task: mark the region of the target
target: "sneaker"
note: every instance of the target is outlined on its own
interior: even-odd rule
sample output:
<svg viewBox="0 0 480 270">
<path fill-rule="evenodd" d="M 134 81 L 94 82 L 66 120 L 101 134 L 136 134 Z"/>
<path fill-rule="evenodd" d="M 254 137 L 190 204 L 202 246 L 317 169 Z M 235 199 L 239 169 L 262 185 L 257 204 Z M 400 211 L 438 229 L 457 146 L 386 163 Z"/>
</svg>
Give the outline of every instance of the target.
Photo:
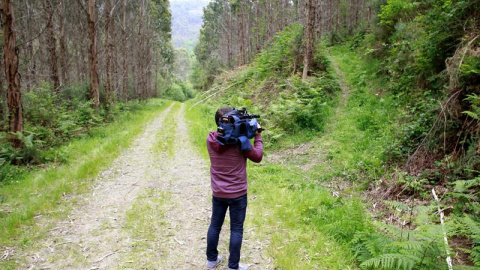
<svg viewBox="0 0 480 270">
<path fill-rule="evenodd" d="M 228 270 L 248 270 L 249 268 L 249 266 L 247 265 L 239 264 L 239 268 L 236 269 L 228 268 Z"/>
<path fill-rule="evenodd" d="M 222 257 L 220 256 L 218 256 L 216 261 L 208 261 L 207 259 L 207 269 L 212 270 L 210 269 L 215 269 L 218 265 L 219 264 L 221 263 L 222 259 Z"/>
</svg>

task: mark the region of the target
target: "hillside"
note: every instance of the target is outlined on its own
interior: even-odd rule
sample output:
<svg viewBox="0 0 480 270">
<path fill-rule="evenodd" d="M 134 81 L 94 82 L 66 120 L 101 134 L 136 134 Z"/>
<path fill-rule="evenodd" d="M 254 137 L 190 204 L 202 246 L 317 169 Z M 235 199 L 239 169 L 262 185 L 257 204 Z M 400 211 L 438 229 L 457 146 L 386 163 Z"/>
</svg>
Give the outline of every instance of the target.
<svg viewBox="0 0 480 270">
<path fill-rule="evenodd" d="M 260 186 L 265 185 L 281 198 L 272 202 L 266 215 L 286 220 L 279 227 L 305 240 L 295 243 L 308 256 L 323 249 L 312 247 L 311 234 L 295 230 L 287 216 L 293 216 L 314 233 L 330 236 L 354 254 L 352 258 L 361 269 L 448 269 L 447 258 L 459 269 L 474 269 L 479 266 L 479 203 L 478 194 L 480 186 L 478 143 L 479 138 L 478 95 L 480 80 L 478 1 L 445 2 L 392 0 L 387 2 L 371 1 L 339 1 L 313 5 L 302 14 L 296 5 L 262 6 L 239 4 L 228 10 L 225 1 L 212 1 L 206 10 L 206 22 L 195 51 L 199 64 L 192 77 L 195 86 L 205 91 L 196 101 L 197 112 L 206 118 L 221 106 L 247 107 L 251 113 L 260 113 L 270 160 L 264 168 L 252 168 L 258 194 L 265 192 Z M 323 213 L 325 205 L 332 205 L 321 191 L 327 191 L 341 200 L 332 210 L 344 211 L 345 215 L 359 214 L 350 220 L 338 219 L 335 229 L 346 232 L 340 236 L 327 225 L 331 212 Z M 307 270 L 328 263 L 317 257 L 308 262 L 299 262 L 282 251 L 272 251 L 280 267 L 291 267 L 288 260 L 294 260 Z M 351 197 L 362 200 L 364 208 L 348 208 L 355 204 Z M 271 245 L 284 245 L 292 250 L 294 245 L 287 240 Z M 309 48 L 310 34 L 315 36 L 315 48 Z M 265 183 L 264 178 L 275 182 L 275 188 Z M 447 217 L 440 223 L 441 208 Z M 318 201 L 310 200 L 309 196 L 318 196 Z M 296 215 L 289 206 L 302 213 Z M 433 194 L 441 194 L 439 202 Z M 291 202 L 287 208 L 282 200 Z"/>
<path fill-rule="evenodd" d="M 183 47 L 191 51 L 192 51 L 198 37 L 202 22 L 203 9 L 209 2 L 209 0 L 171 0 L 170 5 L 172 16 L 172 40 L 175 48 Z"/>
</svg>

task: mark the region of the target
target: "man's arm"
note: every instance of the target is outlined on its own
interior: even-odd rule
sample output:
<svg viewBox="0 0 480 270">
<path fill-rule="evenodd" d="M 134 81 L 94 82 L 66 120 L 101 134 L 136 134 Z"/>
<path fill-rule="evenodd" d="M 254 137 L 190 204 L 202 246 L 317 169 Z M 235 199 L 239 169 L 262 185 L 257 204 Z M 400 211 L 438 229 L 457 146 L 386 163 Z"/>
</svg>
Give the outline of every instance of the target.
<svg viewBox="0 0 480 270">
<path fill-rule="evenodd" d="M 247 158 L 256 163 L 258 163 L 262 160 L 263 156 L 263 143 L 262 138 L 260 133 L 258 133 L 255 135 L 254 144 L 249 151 L 245 152 L 244 155 Z"/>
</svg>

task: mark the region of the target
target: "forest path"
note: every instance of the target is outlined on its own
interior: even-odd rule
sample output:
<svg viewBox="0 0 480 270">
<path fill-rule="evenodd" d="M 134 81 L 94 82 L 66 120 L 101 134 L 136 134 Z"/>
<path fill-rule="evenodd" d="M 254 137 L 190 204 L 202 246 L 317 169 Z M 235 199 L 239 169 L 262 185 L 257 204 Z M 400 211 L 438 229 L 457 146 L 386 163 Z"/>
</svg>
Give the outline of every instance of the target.
<svg viewBox="0 0 480 270">
<path fill-rule="evenodd" d="M 316 166 L 323 163 L 325 171 L 328 169 L 330 161 L 327 157 L 329 154 L 329 150 L 335 143 L 335 136 L 331 136 L 336 130 L 341 129 L 341 120 L 345 115 L 346 109 L 351 92 L 350 86 L 347 82 L 346 76 L 340 68 L 334 56 L 330 54 L 328 57 L 336 74 L 341 91 L 338 95 L 338 104 L 330 119 L 326 122 L 324 134 L 315 138 L 308 142 L 302 143 L 293 147 L 269 155 L 266 162 L 283 165 L 293 165 L 299 168 L 305 172 L 309 171 Z"/>
<path fill-rule="evenodd" d="M 84 195 L 65 220 L 50 224 L 48 220 L 40 220 L 38 225 L 52 228 L 42 241 L 38 242 L 37 248 L 24 254 L 25 264 L 19 269 L 205 269 L 206 232 L 209 224 L 211 204 L 210 182 L 207 163 L 195 150 L 188 137 L 188 129 L 184 117 L 185 106 L 177 104 L 169 107 L 158 116 L 133 143 L 131 147 L 127 149 L 97 178 L 90 194 Z M 261 253 L 266 244 L 256 241 L 254 230 L 246 228 L 242 253 L 242 263 L 253 264 L 250 269 L 271 269 L 269 260 L 264 259 Z M 219 251 L 225 258 L 219 269 L 227 269 L 229 225 L 228 218 L 222 232 Z M 170 136 L 174 136 L 173 145 L 174 152 L 165 151 L 159 152 L 154 147 Z M 169 129 L 173 123 L 174 130 Z"/>
<path fill-rule="evenodd" d="M 343 111 L 347 105 L 348 100 L 350 95 L 350 89 L 346 81 L 346 77 L 345 75 L 340 68 L 337 62 L 333 57 L 328 57 L 331 62 L 335 72 L 337 74 L 338 80 L 341 90 L 341 97 L 339 101 L 339 105 L 337 107 L 335 115 L 337 115 Z"/>
</svg>

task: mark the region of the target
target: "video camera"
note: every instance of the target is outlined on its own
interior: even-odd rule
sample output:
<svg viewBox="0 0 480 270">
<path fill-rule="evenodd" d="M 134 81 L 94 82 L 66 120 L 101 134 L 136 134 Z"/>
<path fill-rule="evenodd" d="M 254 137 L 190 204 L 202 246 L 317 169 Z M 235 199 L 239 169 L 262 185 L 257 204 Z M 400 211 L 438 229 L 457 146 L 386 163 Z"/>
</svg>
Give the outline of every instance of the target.
<svg viewBox="0 0 480 270">
<path fill-rule="evenodd" d="M 260 115 L 248 114 L 246 108 L 241 109 L 237 109 L 233 108 L 233 110 L 225 114 L 221 117 L 219 121 L 217 130 L 219 134 L 216 140 L 220 145 L 235 145 L 239 143 L 241 144 L 240 151 L 250 151 L 250 146 L 249 139 L 252 139 L 255 135 L 257 131 L 261 132 L 264 130 L 262 128 L 258 129 L 258 123 L 256 118 L 260 118 Z"/>
</svg>

